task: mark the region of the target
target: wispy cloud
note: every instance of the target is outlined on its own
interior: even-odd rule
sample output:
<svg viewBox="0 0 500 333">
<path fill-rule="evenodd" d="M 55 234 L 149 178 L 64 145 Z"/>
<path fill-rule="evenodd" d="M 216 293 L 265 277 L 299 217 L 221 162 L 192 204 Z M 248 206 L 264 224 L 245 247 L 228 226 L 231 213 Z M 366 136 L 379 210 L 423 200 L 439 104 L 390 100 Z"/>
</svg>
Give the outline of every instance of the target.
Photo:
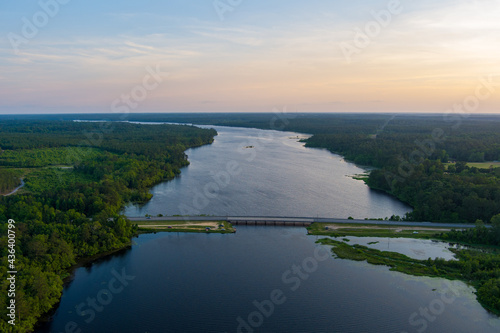
<svg viewBox="0 0 500 333">
<path fill-rule="evenodd" d="M 411 3 L 351 64 L 347 65 L 338 44 L 353 39 L 356 27 L 362 28 L 369 16 L 370 6 L 362 7 L 366 15 L 356 14 L 350 20 L 331 12 L 318 13 L 310 20 L 280 18 L 276 15 L 249 13 L 247 17 L 240 7 L 242 22 L 235 20 L 226 23 L 207 19 L 208 15 L 143 12 L 111 13 L 103 15 L 113 23 L 126 20 L 135 29 L 113 34 L 77 34 L 71 38 L 45 34 L 29 43 L 18 56 L 13 54 L 7 41 L 0 41 L 0 107 L 8 105 L 78 106 L 83 104 L 96 109 L 103 108 L 120 93 L 140 80 L 145 67 L 159 64 L 171 73 L 167 83 L 142 105 L 153 110 L 199 110 L 202 105 L 206 110 L 239 109 L 261 111 L 275 104 L 297 105 L 312 111 L 327 111 L 342 107 L 344 111 L 376 108 L 394 110 L 412 103 L 425 111 L 443 111 L 439 107 L 474 86 L 478 77 L 492 73 L 500 73 L 498 36 L 500 32 L 500 1 L 495 0 L 459 1 Z M 303 11 L 313 10 L 304 5 Z"/>
</svg>

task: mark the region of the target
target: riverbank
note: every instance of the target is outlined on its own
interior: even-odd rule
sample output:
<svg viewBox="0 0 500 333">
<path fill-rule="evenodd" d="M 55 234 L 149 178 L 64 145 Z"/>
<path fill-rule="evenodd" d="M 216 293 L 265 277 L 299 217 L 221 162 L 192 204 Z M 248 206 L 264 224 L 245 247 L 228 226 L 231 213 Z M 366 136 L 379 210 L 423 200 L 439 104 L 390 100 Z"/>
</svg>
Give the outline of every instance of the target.
<svg viewBox="0 0 500 333">
<path fill-rule="evenodd" d="M 60 276 L 63 281 L 63 289 L 69 286 L 75 277 L 75 273 L 78 268 L 84 267 L 93 264 L 99 260 L 123 251 L 130 249 L 132 246 L 132 238 L 129 243 L 112 250 L 96 254 L 92 256 L 79 258 L 77 259 L 75 264 L 70 267 L 66 269 L 66 273 Z M 53 305 L 49 311 L 41 315 L 37 320 L 33 330 L 35 332 L 46 324 L 51 321 L 56 312 L 59 307 L 61 302 L 61 298 L 59 298 L 59 301 Z"/>
<path fill-rule="evenodd" d="M 141 234 L 161 232 L 205 233 L 218 233 L 222 234 L 229 233 L 235 233 L 236 229 L 229 223 L 225 221 L 213 222 L 187 221 L 146 221 L 137 221 L 138 229 L 137 234 Z M 95 255 L 78 259 L 76 263 L 67 269 L 65 274 L 60 277 L 63 279 L 63 288 L 66 288 L 73 281 L 75 272 L 79 268 L 94 264 L 99 260 L 131 248 L 133 242 L 131 238 L 130 242 L 123 246 L 110 251 L 103 252 Z M 60 300 L 50 310 L 39 318 L 35 327 L 35 331 L 51 320 L 53 316 L 56 312 L 60 304 Z M 210 227 L 210 230 L 205 229 Z"/>
<path fill-rule="evenodd" d="M 377 331 L 412 331 L 407 319 L 410 315 L 444 293 L 446 280 L 423 277 L 412 277 L 389 271 L 388 267 L 332 258 L 329 247 L 316 244 L 316 236 L 307 236 L 305 228 L 273 226 L 240 226 L 234 235 L 206 235 L 202 233 L 168 233 L 144 234 L 135 239 L 132 250 L 104 259 L 90 269 L 78 269 L 74 282 L 65 295 L 52 324 L 38 333 L 63 332 L 67 322 L 74 321 L 84 332 L 118 331 L 122 332 L 161 331 L 165 326 L 176 332 L 191 332 L 210 331 L 235 332 L 239 323 L 233 320 L 239 316 L 245 318 L 256 309 L 252 302 L 256 299 L 261 302 L 269 298 L 270 292 L 278 287 L 289 301 L 276 307 L 276 316 L 272 317 L 262 330 L 269 331 L 307 331 L 329 332 L 333 326 L 340 330 L 370 331 L 371 323 L 377 319 Z M 453 313 L 453 321 L 448 323 L 449 317 L 445 316 L 431 325 L 434 331 L 461 331 L 464 322 L 470 322 L 468 331 L 496 332 L 482 328 L 489 319 L 498 324 L 500 320 L 488 314 L 476 301 L 471 288 L 462 283 L 451 283 L 461 290 L 456 302 L 447 306 L 446 313 Z M 113 276 L 110 272 L 112 268 L 137 277 L 119 294 L 113 294 L 113 301 L 88 324 L 84 321 L 88 316 L 78 316 L 74 309 L 88 297 L 94 298 Z M 314 267 L 311 258 L 316 258 L 318 265 L 317 270 L 311 273 L 305 270 Z M 295 282 L 283 282 L 282 275 L 289 270 L 288 278 Z M 124 316 L 136 318 L 131 324 L 123 320 Z M 300 276 L 292 271 L 294 265 L 301 268 Z M 192 309 L 197 315 L 185 315 L 185 309 Z M 300 287 L 295 292 L 291 289 L 297 282 L 300 278 Z M 222 317 L 216 314 L 222 309 L 226 315 Z M 328 323 L 316 318 L 331 318 Z M 148 295 L 148 302 L 144 304 L 144 295 Z M 481 325 L 474 324 L 474 320 L 481 320 Z M 197 299 L 193 310 L 192 299 Z M 226 309 L 220 304 L 231 304 Z M 362 321 L 367 324 L 353 326 Z M 338 300 L 332 305 L 331 299 Z"/>
<path fill-rule="evenodd" d="M 476 289 L 477 300 L 484 308 L 500 317 L 499 296 L 496 291 L 500 282 L 497 277 L 500 270 L 497 257 L 500 252 L 499 248 L 476 248 L 458 249 L 450 248 L 458 260 L 445 260 L 441 258 L 422 260 L 414 259 L 399 253 L 379 250 L 356 244 L 350 245 L 346 243 L 349 239 L 336 240 L 328 238 L 318 239 L 317 243 L 332 246 L 331 250 L 336 258 L 358 261 L 364 261 L 373 265 L 384 265 L 390 267 L 390 271 L 395 271 L 410 275 L 446 278 L 450 280 L 460 280 Z M 369 227 L 363 231 L 363 236 L 379 237 L 393 237 L 391 236 L 381 236 L 376 227 Z M 411 234 L 414 236 L 406 235 L 407 238 L 432 238 L 428 235 Z M 350 236 L 359 236 L 355 229 Z M 308 234 L 322 234 L 317 232 L 313 233 Z M 334 237 L 343 237 L 333 234 Z M 348 231 L 342 231 L 347 235 Z"/>
<path fill-rule="evenodd" d="M 23 245 L 23 251 L 16 250 L 16 261 L 21 273 L 16 276 L 16 305 L 16 331 L 31 331 L 40 316 L 48 312 L 60 301 L 61 293 L 66 282 L 71 279 L 72 266 L 79 257 L 92 261 L 130 244 L 130 240 L 137 231 L 130 222 L 118 216 L 127 202 L 142 202 L 151 197 L 148 189 L 162 181 L 175 178 L 188 163 L 185 150 L 214 142 L 215 131 L 186 126 L 161 125 L 157 126 L 145 126 L 123 123 L 76 123 L 64 121 L 35 121 L 31 120 L 15 121 L 5 120 L 0 124 L 2 141 L 7 143 L 1 157 L 2 170 L 12 170 L 3 182 L 10 192 L 21 182 L 16 179 L 24 178 L 26 186 L 9 197 L 0 196 L 0 211 L 5 213 L 4 218 L 16 221 L 15 244 Z M 106 134 L 106 139 L 101 142 L 98 148 L 89 143 L 82 144 L 82 133 Z M 6 320 L 7 309 L 3 309 L 0 321 L 0 332 L 8 331 L 11 327 Z M 1 303 L 8 300 L 7 293 L 1 293 Z M 7 245 L 7 236 L 6 232 L 0 239 Z M 5 270 L 2 278 L 7 278 Z"/>
<path fill-rule="evenodd" d="M 417 276 L 431 276 L 442 277 L 450 279 L 459 279 L 460 277 L 457 271 L 452 270 L 444 272 L 432 269 L 432 265 L 429 265 L 429 260 L 417 260 L 396 252 L 383 251 L 356 244 L 350 245 L 343 241 L 324 238 L 317 241 L 317 243 L 332 246 L 332 252 L 340 259 L 347 259 L 357 261 L 365 261 L 374 265 L 384 265 L 390 267 L 390 270 Z"/>
<path fill-rule="evenodd" d="M 456 228 L 437 226 L 417 226 L 397 225 L 391 226 L 385 225 L 360 224 L 338 223 L 327 224 L 325 223 L 314 223 L 307 228 L 308 234 L 313 235 L 320 235 L 336 237 L 356 236 L 357 237 L 380 237 L 403 238 L 432 239 L 438 239 L 436 234 L 450 231 Z"/>
<path fill-rule="evenodd" d="M 230 233 L 235 233 L 236 231 L 232 224 L 226 221 L 150 221 L 146 220 L 136 222 L 139 229 L 138 232 L 143 233 L 170 232 L 179 232 L 202 233 L 219 233 L 223 234 Z"/>
</svg>

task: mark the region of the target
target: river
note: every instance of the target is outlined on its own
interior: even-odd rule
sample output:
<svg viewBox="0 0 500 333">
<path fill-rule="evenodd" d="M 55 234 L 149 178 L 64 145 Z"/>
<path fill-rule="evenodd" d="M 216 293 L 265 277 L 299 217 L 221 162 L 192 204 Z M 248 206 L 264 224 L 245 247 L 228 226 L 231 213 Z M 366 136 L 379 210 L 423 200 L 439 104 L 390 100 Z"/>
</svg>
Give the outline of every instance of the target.
<svg viewBox="0 0 500 333">
<path fill-rule="evenodd" d="M 145 234 L 134 239 L 132 247 L 76 270 L 73 281 L 65 287 L 60 305 L 51 321 L 37 332 L 118 332 L 122 333 L 149 332 L 214 333 L 237 332 L 499 332 L 500 320 L 483 309 L 475 299 L 472 288 L 460 282 L 450 282 L 439 278 L 415 277 L 391 271 L 386 267 L 333 258 L 329 247 L 315 244 L 318 236 L 308 236 L 304 227 L 239 226 L 236 234 L 203 234 L 169 233 Z M 370 190 L 363 182 L 349 177 L 366 171 L 324 150 L 306 148 L 296 139 L 299 134 L 249 129 L 215 127 L 220 134 L 213 144 L 187 151 L 191 165 L 183 169 L 180 177 L 152 188 L 153 199 L 144 206 L 128 206 L 125 211 L 128 216 L 187 214 L 350 217 L 359 218 L 402 215 L 411 208 L 383 193 Z M 448 255 L 442 247 L 416 240 L 393 240 L 369 238 L 383 249 L 408 250 L 408 255 L 419 256 Z"/>
<path fill-rule="evenodd" d="M 145 234 L 135 239 L 132 248 L 77 270 L 73 282 L 65 288 L 61 303 L 51 323 L 38 332 L 65 332 L 66 325 L 82 332 L 158 333 L 287 332 L 417 332 L 425 327 L 425 332 L 498 332 L 500 324 L 496 317 L 487 313 L 477 302 L 471 288 L 460 282 L 449 283 L 443 279 L 411 276 L 389 271 L 387 267 L 332 258 L 329 247 L 316 245 L 317 236 L 307 236 L 304 228 L 290 227 L 263 227 L 247 226 L 238 228 L 237 234 L 195 234 L 169 233 Z"/>
<path fill-rule="evenodd" d="M 125 214 L 131 217 L 148 215 L 193 215 L 204 214 L 220 216 L 283 216 L 306 217 L 367 218 L 382 218 L 389 217 L 393 214 L 403 216 L 411 207 L 383 193 L 371 189 L 360 180 L 353 179 L 352 176 L 365 173 L 366 169 L 347 162 L 340 156 L 323 149 L 305 148 L 298 138 L 308 137 L 298 133 L 227 127 L 209 126 L 216 129 L 219 134 L 213 144 L 186 151 L 191 164 L 182 170 L 180 177 L 156 186 L 151 191 L 153 197 L 145 206 L 131 205 L 125 209 Z"/>
</svg>

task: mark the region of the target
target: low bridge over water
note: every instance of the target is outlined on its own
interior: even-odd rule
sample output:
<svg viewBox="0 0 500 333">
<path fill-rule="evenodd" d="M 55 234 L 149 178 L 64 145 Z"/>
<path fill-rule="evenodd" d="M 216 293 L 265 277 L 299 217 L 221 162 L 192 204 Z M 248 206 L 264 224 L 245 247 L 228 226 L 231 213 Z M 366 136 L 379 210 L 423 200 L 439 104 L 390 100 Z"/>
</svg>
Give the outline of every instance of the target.
<svg viewBox="0 0 500 333">
<path fill-rule="evenodd" d="M 228 217 L 227 221 L 234 225 L 261 225 L 284 226 L 309 226 L 316 221 L 311 218 L 289 218 L 267 217 Z"/>
<path fill-rule="evenodd" d="M 236 225 L 255 225 L 278 226 L 308 226 L 313 223 L 338 224 L 364 224 L 386 226 L 399 226 L 430 227 L 453 228 L 459 229 L 474 228 L 475 224 L 447 223 L 417 222 L 399 222 L 382 220 L 346 219 L 330 218 L 308 217 L 255 217 L 241 216 L 237 217 L 227 216 L 165 216 L 161 217 L 127 217 L 132 221 L 219 221 L 226 221 Z"/>
</svg>

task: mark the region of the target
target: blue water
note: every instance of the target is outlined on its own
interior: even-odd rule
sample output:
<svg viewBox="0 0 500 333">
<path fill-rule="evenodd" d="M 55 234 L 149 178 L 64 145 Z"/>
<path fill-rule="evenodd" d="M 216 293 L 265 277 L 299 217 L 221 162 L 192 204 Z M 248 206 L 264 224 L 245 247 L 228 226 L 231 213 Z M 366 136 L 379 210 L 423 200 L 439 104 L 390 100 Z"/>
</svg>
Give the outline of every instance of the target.
<svg viewBox="0 0 500 333">
<path fill-rule="evenodd" d="M 173 180 L 154 187 L 150 192 L 155 196 L 144 206 L 132 205 L 125 210 L 125 214 L 132 217 L 149 215 L 193 215 L 204 214 L 220 216 L 230 215 L 237 216 L 297 216 L 346 218 L 350 216 L 357 218 L 380 218 L 389 217 L 394 214 L 402 216 L 412 208 L 381 192 L 372 190 L 361 181 L 353 179 L 351 176 L 364 173 L 366 170 L 345 161 L 342 157 L 321 149 L 306 148 L 296 137 L 305 137 L 298 133 L 227 127 L 214 127 L 219 133 L 213 144 L 186 151 L 191 164 L 182 170 L 181 176 Z"/>
<path fill-rule="evenodd" d="M 390 271 L 386 267 L 332 258 L 328 247 L 315 244 L 317 236 L 307 236 L 304 228 L 247 226 L 238 228 L 236 235 L 164 233 L 141 235 L 130 249 L 77 270 L 74 281 L 67 287 L 53 321 L 38 332 L 65 332 L 65 326 L 87 332 L 185 332 L 416 332 L 425 327 L 425 332 L 499 332 L 499 320 L 485 311 L 476 301 L 471 288 L 457 281 L 450 290 L 443 279 L 410 276 Z M 106 305 L 97 302 L 98 310 L 93 318 L 90 314 L 79 316 L 76 311 L 79 304 L 83 312 L 92 308 L 87 303 L 89 297 L 99 299 Z M 126 286 L 115 281 L 113 272 L 130 276 Z M 420 309 L 431 308 L 428 319 L 419 313 Z M 264 306 L 259 313 L 254 301 Z M 414 312 L 413 326 L 408 322 Z M 115 292 L 110 292 L 110 283 Z M 301 267 L 294 273 L 294 267 Z"/>
</svg>

